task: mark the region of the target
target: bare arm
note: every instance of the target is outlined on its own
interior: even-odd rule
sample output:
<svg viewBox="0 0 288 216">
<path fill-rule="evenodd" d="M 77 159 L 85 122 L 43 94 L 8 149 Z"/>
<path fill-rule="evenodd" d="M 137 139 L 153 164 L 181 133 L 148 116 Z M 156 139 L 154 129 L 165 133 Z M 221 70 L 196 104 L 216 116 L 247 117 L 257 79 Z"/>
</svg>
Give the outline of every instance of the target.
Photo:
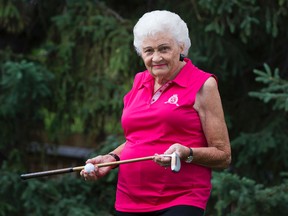
<svg viewBox="0 0 288 216">
<path fill-rule="evenodd" d="M 195 163 L 213 168 L 227 168 L 231 161 L 231 151 L 229 137 L 227 127 L 225 122 L 223 110 L 216 80 L 211 77 L 205 83 L 201 89 L 197 94 L 195 103 L 194 108 L 198 111 L 202 125 L 202 127 L 208 143 L 208 147 L 197 148 L 193 148 L 193 162 Z"/>
<path fill-rule="evenodd" d="M 120 156 L 123 148 L 124 148 L 125 144 L 126 143 L 124 143 L 120 145 L 110 153 L 113 153 L 119 156 Z"/>
<path fill-rule="evenodd" d="M 227 127 L 224 119 L 224 115 L 220 97 L 217 84 L 215 78 L 209 78 L 202 87 L 196 96 L 196 100 L 194 106 L 199 114 L 203 130 L 208 143 L 208 147 L 193 148 L 193 159 L 192 163 L 198 164 L 212 168 L 227 168 L 231 161 L 231 153 L 230 144 Z M 176 152 L 182 160 L 186 160 L 190 152 L 189 148 L 179 143 L 175 143 L 168 148 L 163 154 L 170 154 Z M 159 156 L 155 157 L 155 161 L 162 166 L 167 166 L 167 163 L 170 163 L 170 159 L 164 157 Z"/>
</svg>

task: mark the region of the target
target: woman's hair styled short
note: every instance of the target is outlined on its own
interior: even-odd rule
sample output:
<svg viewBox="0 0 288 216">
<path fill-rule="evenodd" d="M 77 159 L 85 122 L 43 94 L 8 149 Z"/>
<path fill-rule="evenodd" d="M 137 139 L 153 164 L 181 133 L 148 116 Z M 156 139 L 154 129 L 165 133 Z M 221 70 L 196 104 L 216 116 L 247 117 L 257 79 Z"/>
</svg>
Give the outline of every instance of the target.
<svg viewBox="0 0 288 216">
<path fill-rule="evenodd" d="M 134 46 L 138 54 L 141 55 L 141 47 L 144 39 L 148 36 L 152 36 L 158 33 L 162 33 L 169 34 L 174 37 L 176 41 L 180 44 L 184 46 L 183 54 L 187 56 L 189 49 L 191 45 L 188 28 L 186 24 L 180 17 L 180 16 L 172 12 L 164 10 L 157 10 L 145 13 L 138 21 L 134 27 L 133 31 L 134 35 Z"/>
</svg>

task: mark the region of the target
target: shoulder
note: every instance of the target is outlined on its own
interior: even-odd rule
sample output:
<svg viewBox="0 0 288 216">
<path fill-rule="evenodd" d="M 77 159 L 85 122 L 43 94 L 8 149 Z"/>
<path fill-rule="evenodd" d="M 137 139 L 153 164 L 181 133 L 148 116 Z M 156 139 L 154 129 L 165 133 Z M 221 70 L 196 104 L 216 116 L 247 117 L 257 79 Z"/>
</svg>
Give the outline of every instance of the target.
<svg viewBox="0 0 288 216">
<path fill-rule="evenodd" d="M 197 94 L 197 97 L 203 96 L 201 97 L 211 95 L 212 92 L 218 92 L 218 83 L 215 77 L 213 75 L 208 77 L 207 77 L 204 82 L 201 86 Z"/>
<path fill-rule="evenodd" d="M 199 87 L 198 88 L 198 90 L 204 86 L 202 85 L 206 85 L 210 86 L 212 81 L 212 85 L 213 84 L 213 80 L 216 81 L 216 85 L 217 83 L 217 77 L 213 74 L 209 72 L 204 71 L 196 66 L 191 62 L 191 61 L 187 63 L 187 69 L 189 72 L 189 73 L 187 72 L 191 78 L 190 80 L 189 78 L 187 82 L 190 82 L 191 85 Z"/>
<path fill-rule="evenodd" d="M 143 72 L 139 72 L 135 74 L 133 84 L 133 86 L 137 86 L 142 84 L 145 79 L 146 74 L 144 70 Z"/>
<path fill-rule="evenodd" d="M 208 91 L 218 89 L 218 83 L 216 77 L 212 75 L 212 76 L 209 77 L 204 83 L 201 89 L 199 90 L 202 91 L 200 90 L 204 91 Z"/>
<path fill-rule="evenodd" d="M 202 109 L 209 107 L 213 107 L 213 103 L 214 105 L 218 100 L 219 102 L 220 97 L 218 89 L 218 84 L 216 79 L 214 78 L 216 77 L 210 76 L 205 82 L 197 94 L 195 103 L 194 108 L 199 111 Z"/>
<path fill-rule="evenodd" d="M 150 73 L 146 70 L 147 71 L 143 71 L 136 73 L 136 74 L 134 78 L 134 80 L 137 80 L 144 81 L 149 78 Z"/>
</svg>

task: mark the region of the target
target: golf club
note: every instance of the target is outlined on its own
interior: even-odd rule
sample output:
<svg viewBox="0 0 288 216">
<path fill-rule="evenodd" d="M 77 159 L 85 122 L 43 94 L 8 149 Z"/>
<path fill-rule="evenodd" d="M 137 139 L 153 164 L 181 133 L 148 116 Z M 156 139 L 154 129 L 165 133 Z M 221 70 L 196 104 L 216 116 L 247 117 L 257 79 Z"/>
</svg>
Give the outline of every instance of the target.
<svg viewBox="0 0 288 216">
<path fill-rule="evenodd" d="M 30 179 L 33 178 L 42 177 L 60 174 L 68 173 L 77 171 L 81 171 L 86 166 L 77 166 L 79 167 L 74 167 L 59 169 L 52 170 L 46 171 L 23 174 L 20 176 L 22 180 Z M 141 161 L 152 160 L 156 157 L 154 156 L 146 156 L 148 157 L 143 157 L 131 159 L 117 161 L 113 162 L 101 163 L 96 165 L 98 168 L 103 167 L 117 165 L 128 163 L 140 162 Z M 175 153 L 169 154 L 162 154 L 161 156 L 167 157 L 171 157 L 171 170 L 174 172 L 179 172 L 181 167 L 181 163 L 178 154 L 174 152 Z"/>
</svg>

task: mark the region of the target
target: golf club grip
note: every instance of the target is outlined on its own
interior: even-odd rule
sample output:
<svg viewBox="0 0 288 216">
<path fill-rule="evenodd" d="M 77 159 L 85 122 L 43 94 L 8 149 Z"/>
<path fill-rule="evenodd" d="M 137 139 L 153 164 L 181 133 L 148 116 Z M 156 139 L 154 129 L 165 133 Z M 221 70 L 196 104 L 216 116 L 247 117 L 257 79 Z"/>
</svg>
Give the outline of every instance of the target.
<svg viewBox="0 0 288 216">
<path fill-rule="evenodd" d="M 54 175 L 60 174 L 73 172 L 74 171 L 73 168 L 62 168 L 64 169 L 59 169 L 47 171 L 37 172 L 33 173 L 23 174 L 20 176 L 22 180 L 24 180 L 32 178 L 42 177 Z"/>
</svg>

